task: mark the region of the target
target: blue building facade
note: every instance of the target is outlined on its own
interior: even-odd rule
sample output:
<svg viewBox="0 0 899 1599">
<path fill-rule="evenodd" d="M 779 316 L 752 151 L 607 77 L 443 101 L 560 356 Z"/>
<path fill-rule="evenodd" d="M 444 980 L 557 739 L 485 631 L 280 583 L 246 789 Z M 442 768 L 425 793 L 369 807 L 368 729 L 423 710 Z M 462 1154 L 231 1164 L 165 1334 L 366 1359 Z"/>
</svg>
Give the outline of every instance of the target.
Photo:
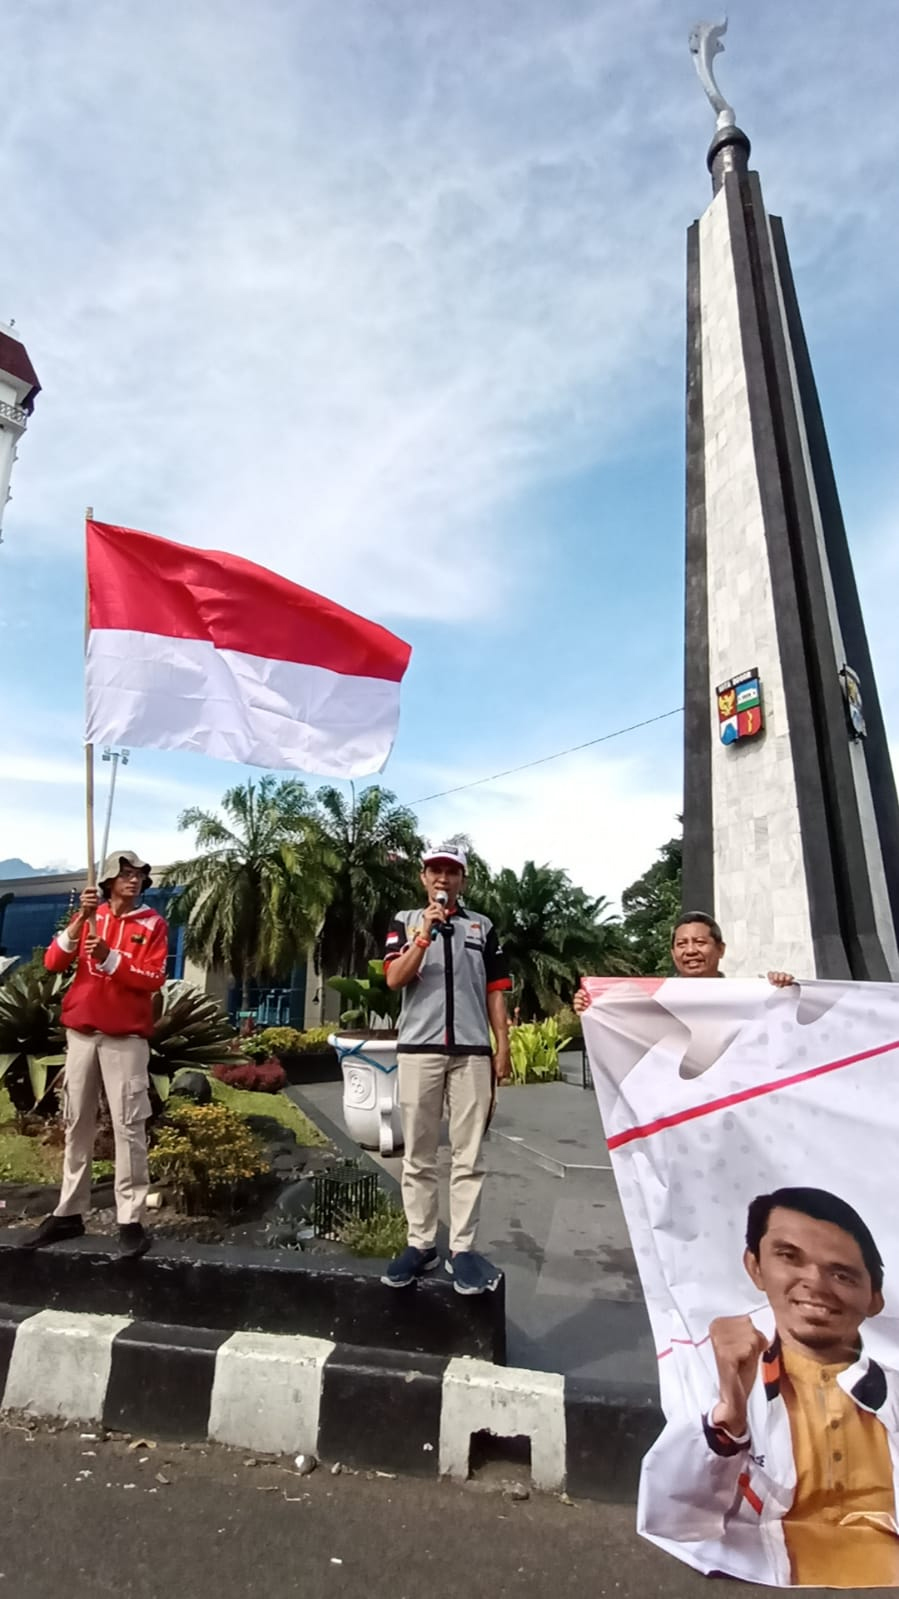
<svg viewBox="0 0 899 1599">
<path fill-rule="evenodd" d="M 29 960 L 36 949 L 45 949 L 61 925 L 65 925 L 75 913 L 86 875 L 81 872 L 0 881 L 0 954 Z M 306 1020 L 306 1004 L 309 978 L 306 965 L 296 966 L 286 979 L 270 978 L 251 987 L 249 1012 L 260 1026 L 290 1025 L 302 1028 L 321 1019 L 315 1015 Z M 168 919 L 170 932 L 167 968 L 168 979 L 184 979 L 186 965 L 184 928 L 173 926 L 169 914 L 172 902 L 179 892 L 176 887 L 153 887 L 146 892 L 144 901 Z M 212 990 L 236 1024 L 242 1019 L 241 995 L 232 983 L 223 984 L 220 979 L 212 984 Z M 209 991 L 205 973 L 193 965 L 187 974 L 190 981 Z"/>
<path fill-rule="evenodd" d="M 37 948 L 44 948 L 51 942 L 59 926 L 74 914 L 78 901 L 78 888 L 55 887 L 33 892 L 29 883 L 25 892 L 0 882 L 0 899 L 6 891 L 14 895 L 5 908 L 0 929 L 0 952 L 26 961 Z M 184 972 L 184 929 L 170 925 L 167 972 L 168 978 L 181 978 Z M 170 888 L 151 888 L 144 897 L 145 902 L 164 916 L 176 891 Z"/>
</svg>

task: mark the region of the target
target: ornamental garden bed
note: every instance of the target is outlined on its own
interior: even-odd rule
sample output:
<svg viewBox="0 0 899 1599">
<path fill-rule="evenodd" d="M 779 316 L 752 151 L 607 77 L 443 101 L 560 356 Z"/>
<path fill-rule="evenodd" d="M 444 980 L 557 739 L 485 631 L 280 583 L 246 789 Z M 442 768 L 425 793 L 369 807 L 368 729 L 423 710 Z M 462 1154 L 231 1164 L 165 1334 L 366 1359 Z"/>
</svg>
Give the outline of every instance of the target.
<svg viewBox="0 0 899 1599">
<path fill-rule="evenodd" d="M 210 1100 L 199 1105 L 174 1095 L 150 1128 L 151 1204 L 147 1222 L 156 1238 L 328 1254 L 390 1256 L 404 1245 L 403 1218 L 374 1180 L 345 1158 L 284 1092 L 260 1093 L 230 1087 L 209 1079 Z M 59 1118 L 17 1118 L 7 1093 L 0 1089 L 0 1231 L 49 1213 L 58 1198 L 64 1132 Z M 117 1234 L 113 1188 L 112 1133 L 107 1117 L 100 1115 L 88 1233 L 101 1238 Z"/>
<path fill-rule="evenodd" d="M 326 1045 L 327 1029 L 271 1028 L 240 1039 L 215 999 L 178 980 L 167 984 L 157 998 L 149 1066 L 152 1114 L 149 1126 L 152 1189 L 148 1220 L 156 1237 L 316 1253 L 320 1248 L 379 1256 L 394 1254 L 406 1238 L 402 1217 L 371 1176 L 360 1174 L 283 1091 L 290 1076 L 337 1071 L 336 1056 Z M 60 1110 L 65 1057 L 60 1008 L 70 977 L 46 972 L 40 951 L 15 973 L 0 975 L 0 1230 L 51 1210 L 58 1195 L 65 1135 Z M 110 1119 L 102 1104 L 93 1163 L 93 1200 L 88 1232 L 101 1236 L 116 1232 L 112 1183 L 114 1146 Z"/>
<path fill-rule="evenodd" d="M 341 1167 L 342 1158 L 322 1133 L 283 1093 L 252 1093 L 209 1080 L 210 1100 L 201 1106 L 174 1095 L 150 1127 L 153 1205 L 147 1220 L 156 1237 L 256 1246 L 322 1248 L 326 1242 L 306 1235 L 316 1174 Z M 8 1095 L 0 1089 L 0 1228 L 13 1227 L 50 1211 L 58 1198 L 65 1130 L 58 1115 L 42 1119 L 16 1117 Z M 107 1116 L 101 1115 L 93 1166 L 92 1211 L 87 1224 L 90 1235 L 108 1236 L 117 1234 L 113 1187 L 112 1132 Z M 326 1245 L 331 1253 L 343 1246 L 332 1238 Z"/>
</svg>

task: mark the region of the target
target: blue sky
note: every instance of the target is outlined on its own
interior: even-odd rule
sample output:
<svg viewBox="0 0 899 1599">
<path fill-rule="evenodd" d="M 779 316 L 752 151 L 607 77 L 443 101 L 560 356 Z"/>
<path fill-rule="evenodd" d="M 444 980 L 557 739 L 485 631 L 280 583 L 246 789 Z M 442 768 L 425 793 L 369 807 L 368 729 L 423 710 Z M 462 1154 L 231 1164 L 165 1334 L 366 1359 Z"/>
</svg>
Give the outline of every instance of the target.
<svg viewBox="0 0 899 1599">
<path fill-rule="evenodd" d="M 682 668 L 684 232 L 710 199 L 704 157 L 713 122 L 686 48 L 694 7 L 677 0 L 340 0 L 190 0 L 9 1 L 3 43 L 19 89 L 0 106 L 0 169 L 7 242 L 0 265 L 0 319 L 14 316 L 44 385 L 15 473 L 0 552 L 0 855 L 73 866 L 84 859 L 81 782 L 82 515 L 89 502 L 99 518 L 245 554 L 394 628 L 414 645 L 397 745 L 383 780 L 407 802 L 542 756 L 680 705 Z M 752 141 L 769 209 L 784 215 L 889 726 L 899 741 L 896 587 L 899 174 L 894 157 L 899 14 L 889 0 L 825 0 L 734 0 L 719 77 Z M 420 808 L 421 827 L 433 838 L 464 827 L 495 865 L 551 859 L 594 892 L 617 896 L 672 832 L 681 792 L 680 718 Z M 183 849 L 176 816 L 187 803 L 212 804 L 241 768 L 151 751 L 134 753 L 117 795 L 115 837 L 160 861 Z"/>
</svg>

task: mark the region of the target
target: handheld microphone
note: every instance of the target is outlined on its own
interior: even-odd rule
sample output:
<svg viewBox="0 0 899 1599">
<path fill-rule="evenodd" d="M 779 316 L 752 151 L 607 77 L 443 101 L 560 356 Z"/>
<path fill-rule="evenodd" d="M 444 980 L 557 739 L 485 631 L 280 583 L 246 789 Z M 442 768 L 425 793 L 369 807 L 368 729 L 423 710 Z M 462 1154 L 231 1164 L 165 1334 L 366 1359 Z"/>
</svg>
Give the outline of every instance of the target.
<svg viewBox="0 0 899 1599">
<path fill-rule="evenodd" d="M 441 890 L 436 892 L 434 898 L 434 902 L 438 905 L 444 908 L 448 905 L 448 896 L 445 891 Z M 438 935 L 438 933 L 445 924 L 433 924 L 431 931 L 431 941 L 433 942 Z"/>
</svg>

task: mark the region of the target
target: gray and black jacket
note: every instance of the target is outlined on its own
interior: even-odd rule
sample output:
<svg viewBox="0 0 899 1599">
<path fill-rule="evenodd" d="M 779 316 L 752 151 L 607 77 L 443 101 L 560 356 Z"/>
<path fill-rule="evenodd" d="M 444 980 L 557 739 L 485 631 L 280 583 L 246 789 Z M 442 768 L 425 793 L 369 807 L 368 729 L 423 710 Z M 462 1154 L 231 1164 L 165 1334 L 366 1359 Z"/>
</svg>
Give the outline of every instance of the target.
<svg viewBox="0 0 899 1599">
<path fill-rule="evenodd" d="M 490 1056 L 491 1052 L 487 992 L 512 989 L 508 966 L 494 926 L 489 919 L 458 902 L 444 929 L 439 930 L 424 955 L 418 976 L 403 989 L 403 1001 L 399 1027 L 398 1051 L 405 1053 Z M 405 951 L 422 929 L 423 908 L 398 912 L 392 923 L 386 941 L 385 966 Z"/>
</svg>

